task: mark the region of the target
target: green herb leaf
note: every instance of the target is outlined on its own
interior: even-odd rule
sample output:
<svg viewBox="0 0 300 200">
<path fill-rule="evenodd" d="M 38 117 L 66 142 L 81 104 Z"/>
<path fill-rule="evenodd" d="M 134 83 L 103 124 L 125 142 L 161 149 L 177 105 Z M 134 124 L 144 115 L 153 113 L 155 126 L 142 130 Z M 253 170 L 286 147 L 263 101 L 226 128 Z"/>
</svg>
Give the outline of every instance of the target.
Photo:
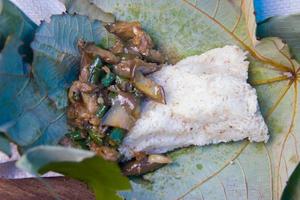
<svg viewBox="0 0 300 200">
<path fill-rule="evenodd" d="M 92 152 L 70 148 L 59 147 L 55 146 L 43 146 L 39 147 L 33 148 L 23 155 L 17 163 L 17 166 L 22 169 L 34 174 L 45 173 L 49 171 L 54 171 L 79 180 L 86 182 L 94 192 L 97 200 L 108 199 L 115 200 L 122 199 L 117 195 L 117 191 L 122 190 L 130 190 L 130 185 L 128 179 L 122 175 L 120 170 L 117 164 L 109 161 L 106 161 L 99 157 L 94 155 Z"/>
<path fill-rule="evenodd" d="M 108 106 L 104 106 L 106 105 L 101 104 L 98 109 L 96 115 L 98 118 L 102 118 L 107 111 L 108 110 Z"/>
</svg>

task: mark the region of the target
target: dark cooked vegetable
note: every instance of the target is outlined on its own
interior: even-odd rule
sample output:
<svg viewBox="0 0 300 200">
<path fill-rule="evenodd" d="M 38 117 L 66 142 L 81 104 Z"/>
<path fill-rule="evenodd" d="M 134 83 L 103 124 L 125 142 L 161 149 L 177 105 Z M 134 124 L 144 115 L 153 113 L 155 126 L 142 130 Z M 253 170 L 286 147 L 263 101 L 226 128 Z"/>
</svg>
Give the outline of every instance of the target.
<svg viewBox="0 0 300 200">
<path fill-rule="evenodd" d="M 159 102 L 160 103 L 166 104 L 164 91 L 162 87 L 150 79 L 145 77 L 141 72 L 137 71 L 134 76 L 133 82 L 134 86 L 148 97 L 155 101 Z"/>
<path fill-rule="evenodd" d="M 140 28 L 141 26 L 141 24 L 139 22 L 135 21 L 133 22 L 118 22 L 107 25 L 106 27 L 108 30 L 110 32 L 116 35 L 121 38 L 121 39 L 126 40 L 132 39 L 135 35 L 134 30 L 134 28 Z"/>
<path fill-rule="evenodd" d="M 144 174 L 155 170 L 161 167 L 166 164 L 170 163 L 171 161 L 171 159 L 165 156 L 159 155 L 150 155 L 148 156 L 144 156 L 143 158 L 130 161 L 126 163 L 122 166 L 122 171 L 124 175 L 129 176 L 136 176 Z M 157 162 L 156 163 L 155 158 L 151 158 L 151 156 L 156 156 L 156 158 Z M 150 158 L 151 160 L 148 159 Z"/>
<path fill-rule="evenodd" d="M 118 64 L 114 66 L 114 73 L 115 73 L 120 76 L 126 78 L 132 78 L 134 75 L 135 70 L 138 70 L 142 72 L 143 74 L 147 75 L 152 73 L 160 69 L 160 65 L 159 67 L 156 63 L 148 63 L 138 58 L 133 58 L 135 59 L 127 60 L 123 60 Z"/>
<path fill-rule="evenodd" d="M 81 40 L 78 41 L 78 46 L 81 52 L 84 52 L 90 55 L 94 56 L 98 56 L 104 61 L 111 64 L 115 64 L 119 62 L 120 60 L 119 58 L 109 51 L 96 46 L 94 43 L 89 42 L 85 42 Z"/>
<path fill-rule="evenodd" d="M 68 96 L 70 104 L 67 111 L 68 118 L 68 122 L 76 132 L 69 136 L 76 146 L 94 151 L 98 155 L 107 160 L 117 161 L 120 156 L 117 150 L 128 130 L 132 128 L 140 116 L 141 112 L 141 101 L 145 96 L 164 104 L 165 100 L 163 88 L 145 76 L 159 70 L 164 62 L 164 58 L 159 51 L 155 50 L 152 40 L 148 34 L 142 30 L 140 22 L 117 22 L 106 25 L 107 30 L 116 35 L 115 44 L 108 50 L 103 48 L 99 45 L 81 40 L 78 40 L 78 46 L 81 56 L 81 64 L 80 68 L 79 81 L 74 81 L 69 91 Z M 141 159 L 137 157 L 135 160 L 127 164 L 125 168 L 126 174 L 134 175 L 148 172 L 157 168 L 170 161 L 164 157 L 157 155 L 151 155 Z"/>
<path fill-rule="evenodd" d="M 148 56 L 149 54 L 149 52 L 154 46 L 150 37 L 147 33 L 143 31 L 141 27 L 133 27 L 134 37 L 129 41 L 130 43 L 129 47 L 134 51 L 136 51 L 144 56 Z"/>
<path fill-rule="evenodd" d="M 124 52 L 124 47 L 125 47 L 123 42 L 119 39 L 117 37 L 116 42 L 112 48 L 111 47 L 111 52 L 114 54 L 120 54 Z"/>
<path fill-rule="evenodd" d="M 149 52 L 149 54 L 145 56 L 146 60 L 152 62 L 160 63 L 161 64 L 165 63 L 165 59 L 164 57 L 159 51 L 151 49 Z"/>
</svg>

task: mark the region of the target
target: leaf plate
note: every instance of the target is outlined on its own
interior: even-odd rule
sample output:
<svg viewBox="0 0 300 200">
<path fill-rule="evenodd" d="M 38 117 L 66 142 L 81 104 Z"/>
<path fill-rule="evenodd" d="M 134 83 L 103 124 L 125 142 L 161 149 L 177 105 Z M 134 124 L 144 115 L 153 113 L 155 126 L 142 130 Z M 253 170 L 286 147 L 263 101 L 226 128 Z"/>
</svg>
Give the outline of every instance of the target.
<svg viewBox="0 0 300 200">
<path fill-rule="evenodd" d="M 126 199 L 245 199 L 279 199 L 289 177 L 299 161 L 299 141 L 300 137 L 298 108 L 299 104 L 298 84 L 299 78 L 299 64 L 291 58 L 288 47 L 277 38 L 268 38 L 258 41 L 255 36 L 256 27 L 253 4 L 252 0 L 204 0 L 200 1 L 192 0 L 167 0 L 154 2 L 131 0 L 126 2 L 119 0 L 92 0 L 95 4 L 105 11 L 116 15 L 117 20 L 137 20 L 141 22 L 145 30 L 150 33 L 158 47 L 168 56 L 170 62 L 174 63 L 187 56 L 203 53 L 209 49 L 234 43 L 250 53 L 248 57 L 250 62 L 249 81 L 257 90 L 261 110 L 268 125 L 271 137 L 268 144 L 243 142 L 226 144 L 213 145 L 202 147 L 192 147 L 169 153 L 174 160 L 173 164 L 167 166 L 153 173 L 145 175 L 143 180 L 132 180 L 133 192 L 122 193 Z"/>
</svg>

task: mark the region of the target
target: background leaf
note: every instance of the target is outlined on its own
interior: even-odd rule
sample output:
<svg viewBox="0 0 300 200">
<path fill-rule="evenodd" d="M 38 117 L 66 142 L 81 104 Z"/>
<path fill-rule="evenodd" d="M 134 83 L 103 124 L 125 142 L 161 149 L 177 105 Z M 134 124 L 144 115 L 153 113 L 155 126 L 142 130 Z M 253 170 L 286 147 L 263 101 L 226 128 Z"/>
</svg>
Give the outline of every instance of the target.
<svg viewBox="0 0 300 200">
<path fill-rule="evenodd" d="M 268 38 L 257 42 L 254 37 L 255 33 L 255 20 L 252 0 L 238 1 L 223 0 L 225 1 L 214 0 L 192 1 L 193 0 L 158 1 L 154 4 L 148 1 L 93 0 L 93 2 L 107 12 L 111 12 L 116 15 L 117 20 L 140 21 L 144 29 L 151 35 L 158 46 L 169 58 L 169 62 L 175 62 L 187 56 L 203 53 L 209 49 L 234 43 L 250 53 L 247 59 L 251 62 L 249 72 L 249 82 L 256 87 L 262 111 L 269 128 L 271 136 L 270 141 L 266 144 L 250 143 L 246 141 L 238 143 L 222 144 L 203 147 L 192 147 L 169 153 L 175 162 L 145 176 L 145 180 L 132 179 L 133 192 L 122 193 L 126 199 L 231 199 L 279 199 L 286 182 L 299 161 L 299 145 L 300 134 L 298 104 L 299 106 L 298 80 L 295 74 L 299 73 L 299 64 L 291 58 L 287 46 L 276 38 Z"/>
<path fill-rule="evenodd" d="M 5 135 L 5 134 L 0 132 L 0 151 L 4 153 L 8 156 L 11 156 L 12 154 L 10 143 L 10 142 L 6 136 Z"/>
<path fill-rule="evenodd" d="M 80 15 L 85 15 L 90 17 L 88 18 L 95 20 L 99 20 L 103 22 L 111 23 L 115 21 L 115 16 L 110 13 L 108 13 L 104 12 L 101 8 L 98 7 L 89 0 L 70 0 L 64 2 L 66 6 L 66 9 L 69 14 L 74 14 L 76 13 Z"/>
<path fill-rule="evenodd" d="M 56 144 L 60 138 L 64 135 L 67 129 L 66 119 L 64 115 L 64 111 L 56 108 L 48 98 L 46 93 L 38 88 L 35 81 L 31 76 L 31 68 L 28 64 L 24 63 L 18 51 L 21 43 L 17 38 L 8 37 L 5 46 L 0 55 L 0 100 L 1 104 L 0 111 L 0 129 L 13 141 L 22 147 L 27 147 L 45 143 L 50 144 Z"/>
<path fill-rule="evenodd" d="M 1 28 L 0 32 L 1 38 L 5 41 L 0 56 L 0 100 L 1 104 L 0 111 L 0 128 L 9 138 L 12 141 L 24 148 L 40 144 L 56 144 L 60 138 L 64 135 L 67 130 L 66 120 L 64 115 L 64 111 L 56 108 L 48 98 L 46 93 L 38 88 L 35 81 L 32 76 L 32 68 L 28 63 L 31 59 L 30 52 L 32 52 L 29 45 L 33 38 L 36 25 L 25 16 L 21 11 L 8 1 L 1 1 L 1 10 L 0 20 Z M 26 53 L 26 59 L 24 59 L 23 53 Z"/>
<path fill-rule="evenodd" d="M 257 32 L 257 36 L 261 38 L 273 36 L 279 37 L 283 39 L 289 46 L 291 50 L 291 52 L 299 62 L 300 60 L 300 24 L 299 26 L 300 15 L 290 15 L 288 16 L 284 16 L 272 17 L 258 24 Z"/>
<path fill-rule="evenodd" d="M 7 0 L 0 0 L 0 28 L 1 26 L 0 33 L 0 51 L 3 47 L 6 39 L 9 35 L 13 35 L 24 43 L 22 45 L 22 49 L 21 53 L 27 56 L 25 61 L 31 61 L 32 59 L 32 52 L 30 48 L 30 42 L 33 40 L 34 32 L 37 27 L 36 25 L 15 6 L 9 1 Z"/>
<path fill-rule="evenodd" d="M 40 146 L 30 150 L 17 162 L 17 166 L 24 170 L 28 171 L 35 174 L 40 173 L 45 173 L 49 171 L 57 172 L 86 182 L 93 190 L 97 199 L 112 199 L 110 200 L 121 199 L 117 195 L 117 190 L 126 190 L 130 189 L 130 185 L 126 177 L 123 176 L 117 164 L 112 162 L 106 161 L 89 151 L 86 151 L 70 148 L 47 146 Z"/>
</svg>

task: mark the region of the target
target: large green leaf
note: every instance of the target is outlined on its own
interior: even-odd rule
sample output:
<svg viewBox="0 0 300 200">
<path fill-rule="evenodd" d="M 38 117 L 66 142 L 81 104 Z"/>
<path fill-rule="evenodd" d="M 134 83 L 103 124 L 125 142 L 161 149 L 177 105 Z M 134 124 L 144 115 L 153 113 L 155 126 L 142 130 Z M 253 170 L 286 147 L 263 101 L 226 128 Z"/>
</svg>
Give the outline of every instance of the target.
<svg viewBox="0 0 300 200">
<path fill-rule="evenodd" d="M 295 56 L 298 61 L 300 61 L 300 24 L 299 26 L 300 15 L 290 15 L 286 16 L 283 16 L 273 17 L 266 20 L 262 22 L 258 25 L 257 34 L 260 38 L 274 36 L 282 38 L 288 44 L 291 49 L 291 53 Z"/>
<path fill-rule="evenodd" d="M 128 199 L 225 199 L 279 199 L 287 180 L 299 161 L 300 135 L 299 116 L 298 108 L 299 104 L 298 81 L 299 66 L 289 55 L 287 47 L 277 38 L 268 38 L 258 42 L 255 37 L 255 30 L 256 26 L 252 0 L 204 0 L 200 1 L 190 0 L 181 0 L 147 1 L 130 0 L 125 2 L 121 0 L 93 0 L 94 3 L 107 12 L 111 12 L 116 15 L 117 20 L 137 20 L 141 22 L 144 29 L 153 37 L 156 44 L 169 58 L 170 62 L 175 62 L 187 56 L 202 53 L 212 48 L 230 44 L 235 44 L 249 52 L 248 58 L 250 62 L 249 79 L 250 83 L 256 87 L 262 112 L 269 127 L 271 138 L 267 144 L 250 143 L 246 141 L 238 143 L 222 144 L 203 147 L 192 147 L 177 151 L 169 154 L 175 162 L 145 176 L 145 180 L 132 180 L 133 192 L 122 193 Z"/>
<path fill-rule="evenodd" d="M 46 94 L 37 87 L 35 81 L 31 75 L 32 71 L 31 67 L 26 62 L 31 60 L 32 56 L 30 47 L 30 43 L 33 39 L 36 28 L 36 25 L 29 19 L 15 6 L 9 0 L 0 0 L 0 24 L 1 28 L 0 33 L 1 52 L 0 57 L 0 120 L 0 128 L 10 140 L 23 147 L 46 143 L 49 144 L 55 144 L 63 135 L 67 129 L 66 122 L 63 111 L 56 108 L 48 98 Z M 9 153 L 7 142 L 3 137 L 1 147 Z"/>
<path fill-rule="evenodd" d="M 66 119 L 64 115 L 64 111 L 56 108 L 47 96 L 47 94 L 39 89 L 35 81 L 31 76 L 31 68 L 28 64 L 24 63 L 18 50 L 22 42 L 17 38 L 13 37 L 8 37 L 6 41 L 5 46 L 0 55 L 0 100 L 1 104 L 0 109 L 0 130 L 6 133 L 7 136 L 13 141 L 22 147 L 26 147 L 41 144 L 56 144 L 59 139 L 64 135 L 67 129 Z"/>
<path fill-rule="evenodd" d="M 57 172 L 83 181 L 87 183 L 95 193 L 96 198 L 100 200 L 103 199 L 116 200 L 121 198 L 117 194 L 117 190 L 126 190 L 130 189 L 130 184 L 127 178 L 123 176 L 117 164 L 113 162 L 106 161 L 89 151 L 86 151 L 70 148 L 47 146 L 41 146 L 30 149 L 17 163 L 17 166 L 24 170 L 25 170 L 34 174 L 45 173 L 49 171 Z"/>
<path fill-rule="evenodd" d="M 26 16 L 15 6 L 8 0 L 0 0 L 0 28 L 1 26 L 0 33 L 0 50 L 2 46 L 3 47 L 5 41 L 8 36 L 13 34 L 19 39 L 23 42 L 22 53 L 28 55 L 27 60 L 31 60 L 32 58 L 32 53 L 30 49 L 30 43 L 33 39 L 35 28 L 36 30 L 36 25 Z"/>
</svg>

